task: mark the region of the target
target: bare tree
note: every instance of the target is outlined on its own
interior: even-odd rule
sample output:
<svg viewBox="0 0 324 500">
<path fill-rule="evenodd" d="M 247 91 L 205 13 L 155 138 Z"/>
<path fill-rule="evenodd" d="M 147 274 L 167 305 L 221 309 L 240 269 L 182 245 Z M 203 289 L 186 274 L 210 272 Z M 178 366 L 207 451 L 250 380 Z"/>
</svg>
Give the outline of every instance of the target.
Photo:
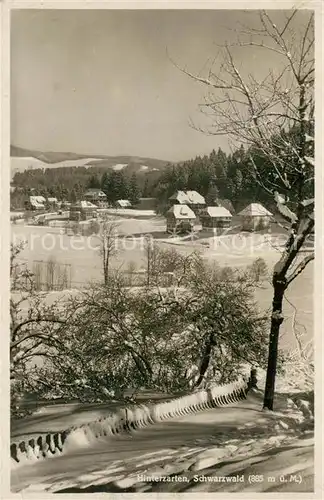
<svg viewBox="0 0 324 500">
<path fill-rule="evenodd" d="M 151 237 L 146 237 L 145 240 L 144 251 L 145 255 L 146 277 L 146 282 L 147 286 L 150 286 L 155 274 L 156 260 L 158 255 L 159 249 L 155 242 L 153 241 Z"/>
<path fill-rule="evenodd" d="M 133 286 L 133 279 L 137 269 L 137 265 L 136 262 L 131 260 L 132 261 L 129 261 L 126 267 L 125 274 L 126 274 L 127 282 L 129 287 Z"/>
<path fill-rule="evenodd" d="M 247 144 L 251 170 L 255 179 L 275 200 L 278 210 L 287 222 L 288 236 L 284 251 L 274 268 L 272 279 L 273 295 L 267 374 L 264 401 L 264 407 L 273 410 L 279 334 L 283 319 L 283 301 L 285 290 L 315 257 L 312 251 L 299 260 L 300 251 L 314 228 L 314 51 L 314 12 L 307 10 L 290 10 L 281 15 L 281 19 L 276 24 L 273 13 L 259 11 L 259 27 L 250 28 L 242 25 L 236 43 L 222 45 L 219 54 L 220 62 L 211 66 L 206 77 L 195 75 L 184 68 L 180 69 L 191 78 L 207 87 L 209 91 L 201 108 L 211 121 L 211 126 L 202 131 L 215 135 L 225 135 L 237 144 L 242 143 Z M 262 53 L 264 57 L 271 53 L 277 71 L 271 70 L 261 79 L 246 72 L 238 63 L 240 50 L 250 50 Z"/>
<path fill-rule="evenodd" d="M 100 244 L 99 249 L 102 262 L 102 267 L 104 275 L 104 283 L 107 285 L 109 281 L 109 276 L 111 260 L 118 252 L 118 243 L 117 239 L 118 235 L 117 230 L 119 225 L 116 221 L 108 219 L 104 219 L 100 225 L 100 229 L 99 234 L 95 237 L 99 238 Z"/>
<path fill-rule="evenodd" d="M 46 280 L 45 287 L 46 285 L 46 290 L 50 291 L 55 290 L 56 280 L 57 269 L 58 267 L 54 257 L 50 257 L 47 261 L 45 265 L 46 271 Z"/>
<path fill-rule="evenodd" d="M 54 351 L 63 345 L 60 339 L 60 332 L 64 334 L 65 326 L 73 314 L 71 306 L 64 310 L 58 300 L 48 306 L 44 299 L 44 295 L 40 294 L 33 275 L 28 268 L 25 263 L 19 261 L 19 254 L 23 250 L 25 243 L 21 243 L 17 245 L 11 244 L 10 272 L 11 282 L 10 313 L 10 358 L 11 366 L 10 370 L 12 410 L 15 414 L 17 400 L 24 392 L 26 388 L 30 388 L 30 366 L 36 357 L 51 357 Z"/>
</svg>

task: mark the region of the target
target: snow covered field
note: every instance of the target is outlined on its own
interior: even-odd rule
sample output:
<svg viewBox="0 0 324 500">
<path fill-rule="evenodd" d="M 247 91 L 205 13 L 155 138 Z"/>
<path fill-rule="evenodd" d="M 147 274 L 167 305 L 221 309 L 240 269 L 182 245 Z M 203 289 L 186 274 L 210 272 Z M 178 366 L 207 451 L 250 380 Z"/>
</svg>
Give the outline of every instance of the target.
<svg viewBox="0 0 324 500">
<path fill-rule="evenodd" d="M 253 235 L 246 233 L 225 236 L 218 238 L 212 238 L 192 239 L 187 237 L 183 238 L 168 238 L 165 232 L 165 223 L 163 218 L 145 219 L 118 219 L 119 229 L 121 235 L 118 241 L 118 255 L 113 260 L 112 264 L 116 267 L 126 270 L 129 263 L 134 263 L 138 270 L 143 269 L 145 264 L 145 235 L 151 235 L 162 248 L 174 248 L 181 253 L 189 254 L 195 251 L 200 251 L 204 258 L 223 266 L 242 267 L 249 265 L 257 258 L 261 257 L 265 260 L 270 272 L 280 255 L 280 245 L 283 241 L 282 235 Z M 101 263 L 97 248 L 99 242 L 93 238 L 88 239 L 84 237 L 71 237 L 61 234 L 59 228 L 51 228 L 39 226 L 20 226 L 12 225 L 12 237 L 16 239 L 28 239 L 28 244 L 21 256 L 32 268 L 34 260 L 42 260 L 46 261 L 50 258 L 55 258 L 56 262 L 71 265 L 71 276 L 72 288 L 78 289 L 88 282 L 102 279 Z M 281 345 L 289 350 L 296 347 L 296 341 L 292 332 L 295 328 L 303 335 L 306 342 L 313 338 L 313 280 L 314 266 L 311 262 L 300 276 L 293 282 L 287 291 L 284 304 L 285 320 L 282 329 Z M 270 283 L 265 282 L 262 288 L 257 290 L 256 299 L 261 310 L 266 310 L 270 307 L 272 298 L 272 291 Z"/>
</svg>

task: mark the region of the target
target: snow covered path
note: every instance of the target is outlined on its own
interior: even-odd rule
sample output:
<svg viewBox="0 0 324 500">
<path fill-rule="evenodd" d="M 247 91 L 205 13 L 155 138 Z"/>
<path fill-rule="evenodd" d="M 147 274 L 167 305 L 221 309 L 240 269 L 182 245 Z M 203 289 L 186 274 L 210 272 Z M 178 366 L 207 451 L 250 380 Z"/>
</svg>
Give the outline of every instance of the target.
<svg viewBox="0 0 324 500">
<path fill-rule="evenodd" d="M 124 433 L 118 436 L 95 439 L 89 448 L 73 451 L 58 457 L 30 463 L 12 471 L 12 492 L 59 492 L 175 491 L 313 491 L 313 441 L 311 425 L 307 432 L 298 421 L 300 414 L 285 410 L 284 403 L 280 405 L 280 413 L 263 412 L 260 394 L 249 394 L 247 400 L 221 408 L 217 408 L 155 424 L 132 433 Z M 212 482 L 196 480 L 197 473 L 200 477 L 244 475 L 243 482 Z M 165 479 L 151 481 L 147 479 L 154 475 L 164 479 L 175 474 L 184 480 L 176 482 Z M 257 483 L 248 478 L 252 475 L 263 476 L 263 480 Z M 46 430 L 52 427 L 48 414 L 46 421 Z M 275 481 L 266 479 L 270 475 Z M 16 428 L 15 433 L 22 433 Z"/>
</svg>

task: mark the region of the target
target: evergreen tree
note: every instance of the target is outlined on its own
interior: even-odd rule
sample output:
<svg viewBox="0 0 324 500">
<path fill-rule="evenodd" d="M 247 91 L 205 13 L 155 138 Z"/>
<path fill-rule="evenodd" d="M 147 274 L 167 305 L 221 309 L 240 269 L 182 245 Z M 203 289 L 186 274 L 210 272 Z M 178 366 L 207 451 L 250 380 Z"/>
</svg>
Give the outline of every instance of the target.
<svg viewBox="0 0 324 500">
<path fill-rule="evenodd" d="M 128 195 L 128 189 L 125 177 L 121 172 L 112 171 L 103 178 L 102 183 L 102 191 L 106 194 L 108 202 L 113 203 L 120 199 L 127 199 Z"/>
<path fill-rule="evenodd" d="M 70 199 L 71 203 L 76 203 L 77 199 L 77 195 L 75 189 L 73 188 L 70 193 Z"/>
<path fill-rule="evenodd" d="M 211 185 L 205 197 L 206 202 L 207 206 L 216 206 L 216 201 L 219 196 L 219 191 L 216 185 Z"/>
<path fill-rule="evenodd" d="M 87 184 L 87 188 L 99 188 L 101 187 L 101 183 L 99 177 L 96 175 L 92 175 L 89 180 Z"/>
<path fill-rule="evenodd" d="M 104 187 L 107 181 L 108 177 L 108 173 L 106 172 L 104 172 L 101 178 L 101 184 L 100 186 L 103 191 L 104 191 Z"/>
<path fill-rule="evenodd" d="M 127 182 L 125 177 L 123 173 L 121 172 L 114 172 L 114 179 L 116 192 L 117 196 L 117 200 L 120 199 L 127 199 L 129 195 L 129 192 Z"/>
<path fill-rule="evenodd" d="M 134 172 L 132 175 L 129 183 L 128 194 L 129 199 L 132 205 L 136 205 L 139 201 L 140 195 L 138 186 L 137 181 L 136 175 Z"/>
<path fill-rule="evenodd" d="M 142 192 L 142 197 L 145 198 L 150 196 L 150 191 L 148 178 L 146 176 Z"/>
</svg>

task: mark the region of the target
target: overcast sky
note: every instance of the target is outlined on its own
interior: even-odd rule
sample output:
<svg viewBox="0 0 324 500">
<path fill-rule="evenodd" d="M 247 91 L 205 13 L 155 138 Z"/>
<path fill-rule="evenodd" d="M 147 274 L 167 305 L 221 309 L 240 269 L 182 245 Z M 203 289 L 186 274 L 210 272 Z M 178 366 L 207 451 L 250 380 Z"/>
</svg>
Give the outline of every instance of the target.
<svg viewBox="0 0 324 500">
<path fill-rule="evenodd" d="M 179 64 L 197 73 L 205 69 L 217 51 L 215 44 L 232 40 L 235 35 L 231 29 L 238 28 L 238 22 L 253 23 L 257 13 L 237 11 L 181 11 L 33 10 L 12 12 L 11 37 L 11 143 L 22 147 L 47 151 L 66 151 L 91 154 L 124 154 L 146 156 L 176 161 L 189 158 L 198 154 L 208 154 L 214 148 L 228 149 L 228 138 L 207 136 L 190 128 L 188 123 L 190 116 L 196 123 L 205 124 L 197 108 L 207 90 L 184 75 L 168 59 L 165 48 Z M 241 60 L 243 68 L 259 78 L 275 64 L 275 60 L 255 52 L 247 51 Z"/>
</svg>

